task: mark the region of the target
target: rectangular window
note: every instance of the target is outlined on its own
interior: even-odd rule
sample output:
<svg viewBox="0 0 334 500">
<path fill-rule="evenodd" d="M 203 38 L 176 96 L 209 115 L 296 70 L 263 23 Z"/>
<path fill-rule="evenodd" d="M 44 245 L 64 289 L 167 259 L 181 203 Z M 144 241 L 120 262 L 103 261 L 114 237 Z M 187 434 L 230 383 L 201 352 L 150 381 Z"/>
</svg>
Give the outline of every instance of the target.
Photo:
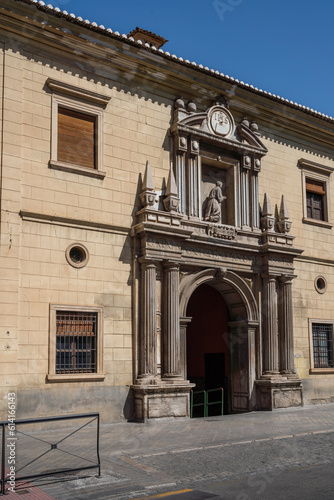
<svg viewBox="0 0 334 500">
<path fill-rule="evenodd" d="M 56 373 L 96 373 L 97 363 L 96 365 L 97 353 L 96 349 L 97 337 L 97 317 L 96 313 L 86 313 L 67 311 L 57 311 L 56 316 Z"/>
<path fill-rule="evenodd" d="M 97 137 L 96 128 L 96 117 L 58 106 L 58 133 L 57 156 L 58 161 L 89 168 L 96 168 L 97 162 L 97 154 L 96 141 Z"/>
<path fill-rule="evenodd" d="M 325 195 L 326 193 L 324 183 L 313 180 L 306 178 L 306 187 L 307 209 L 307 217 L 312 219 L 321 220 L 325 220 L 324 215 L 324 209 Z"/>
<path fill-rule="evenodd" d="M 48 381 L 53 382 L 70 381 L 93 380 L 104 380 L 103 367 L 103 339 L 102 316 L 103 308 L 98 306 L 73 306 L 55 305 L 51 304 L 50 309 L 49 356 L 49 372 L 47 376 Z"/>
<path fill-rule="evenodd" d="M 326 228 L 331 228 L 332 226 L 330 214 L 331 214 L 330 200 L 330 177 L 334 169 L 334 168 L 319 164 L 310 160 L 304 159 L 300 159 L 298 162 L 302 175 L 303 203 L 303 223 L 319 226 Z"/>
<path fill-rule="evenodd" d="M 103 168 L 103 132 L 104 110 L 110 100 L 109 96 L 84 89 L 48 78 L 47 83 L 52 92 L 51 151 L 51 157 L 49 163 L 49 168 L 70 172 L 103 179 L 105 175 Z"/>
<path fill-rule="evenodd" d="M 314 364 L 314 368 L 334 368 L 333 355 L 333 324 L 323 323 L 313 323 L 312 326 L 313 354 Z"/>
</svg>

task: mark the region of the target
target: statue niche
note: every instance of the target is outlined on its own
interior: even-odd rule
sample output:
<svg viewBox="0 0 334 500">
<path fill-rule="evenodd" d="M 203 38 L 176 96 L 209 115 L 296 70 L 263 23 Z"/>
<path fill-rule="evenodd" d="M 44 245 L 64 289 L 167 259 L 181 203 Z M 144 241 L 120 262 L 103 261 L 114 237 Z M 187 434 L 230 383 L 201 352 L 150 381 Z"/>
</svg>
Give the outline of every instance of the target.
<svg viewBox="0 0 334 500">
<path fill-rule="evenodd" d="M 223 185 L 221 181 L 217 181 L 215 187 L 210 191 L 209 195 L 206 200 L 206 204 L 205 211 L 204 220 L 217 223 L 221 222 L 221 218 L 222 202 L 227 197 L 222 195 L 222 187 Z"/>
</svg>

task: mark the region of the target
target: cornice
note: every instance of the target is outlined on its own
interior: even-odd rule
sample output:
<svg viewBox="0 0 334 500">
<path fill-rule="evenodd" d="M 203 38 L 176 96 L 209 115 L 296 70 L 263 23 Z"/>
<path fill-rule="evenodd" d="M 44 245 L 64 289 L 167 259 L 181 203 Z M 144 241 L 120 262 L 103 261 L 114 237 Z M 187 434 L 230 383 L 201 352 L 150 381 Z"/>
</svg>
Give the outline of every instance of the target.
<svg viewBox="0 0 334 500">
<path fill-rule="evenodd" d="M 22 220 L 41 223 L 41 222 L 70 227 L 78 227 L 82 229 L 87 229 L 95 231 L 104 232 L 127 234 L 130 232 L 130 228 L 125 227 L 111 224 L 108 224 L 96 221 L 92 221 L 77 219 L 49 214 L 32 212 L 24 209 L 20 211 L 20 216 Z"/>
<path fill-rule="evenodd" d="M 243 113 L 248 109 L 253 109 L 252 117 L 267 123 L 273 132 L 286 130 L 294 134 L 300 134 L 317 143 L 325 143 L 332 148 L 334 133 L 334 119 L 328 116 L 266 92 L 210 69 L 159 50 L 132 38 L 82 19 L 71 14 L 52 8 L 34 0 L 8 0 L 4 0 L 0 15 L 0 28 L 6 31 L 10 31 L 26 38 L 37 44 L 47 45 L 59 55 L 65 52 L 74 56 L 76 60 L 84 58 L 87 64 L 87 57 L 92 59 L 92 66 L 97 59 L 110 67 L 110 79 L 133 72 L 134 79 L 144 79 L 155 87 L 157 92 L 162 92 L 160 84 L 163 80 L 163 91 L 169 90 L 173 93 L 182 94 L 190 99 L 196 98 L 197 102 L 205 108 L 219 95 L 224 94 L 231 108 Z"/>
<path fill-rule="evenodd" d="M 103 94 L 82 89 L 72 85 L 54 79 L 48 78 L 46 82 L 50 89 L 56 92 L 62 93 L 74 97 L 86 100 L 95 104 L 105 107 L 111 99 L 111 96 L 107 96 Z"/>
<path fill-rule="evenodd" d="M 325 175 L 329 176 L 334 172 L 334 168 L 306 159 L 301 158 L 298 162 L 301 168 L 307 169 L 308 170 L 312 170 L 323 175 Z"/>
<path fill-rule="evenodd" d="M 240 143 L 234 140 L 215 136 L 207 132 L 190 126 L 185 125 L 179 124 L 174 124 L 171 128 L 172 133 L 177 131 L 186 135 L 190 135 L 197 138 L 201 139 L 205 139 L 206 144 L 210 143 L 210 144 L 223 147 L 227 149 L 233 150 L 242 153 L 250 153 L 255 154 L 262 157 L 267 153 L 267 149 L 254 146 L 247 143 Z"/>
</svg>

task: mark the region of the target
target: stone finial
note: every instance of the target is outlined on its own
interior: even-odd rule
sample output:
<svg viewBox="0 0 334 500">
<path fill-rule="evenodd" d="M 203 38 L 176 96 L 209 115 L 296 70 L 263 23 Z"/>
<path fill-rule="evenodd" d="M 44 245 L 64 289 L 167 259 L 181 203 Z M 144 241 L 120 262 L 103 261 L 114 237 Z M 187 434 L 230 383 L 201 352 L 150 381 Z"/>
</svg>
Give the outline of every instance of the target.
<svg viewBox="0 0 334 500">
<path fill-rule="evenodd" d="M 178 210 L 179 200 L 177 187 L 174 174 L 172 169 L 171 167 L 170 171 L 166 189 L 166 197 L 163 201 L 164 205 L 166 211 L 171 212 L 175 212 Z"/>
<path fill-rule="evenodd" d="M 265 192 L 261 221 L 261 227 L 263 231 L 267 231 L 274 232 L 275 224 L 275 217 L 273 217 L 273 212 L 269 198 L 268 194 L 266 193 Z"/>
<path fill-rule="evenodd" d="M 189 101 L 187 105 L 187 111 L 191 113 L 195 113 L 197 109 L 197 107 L 195 103 L 196 102 L 190 101 Z"/>
<path fill-rule="evenodd" d="M 268 194 L 266 193 L 265 192 L 264 199 L 262 214 L 263 217 L 272 216 L 273 214 L 273 212 Z"/>
<path fill-rule="evenodd" d="M 289 214 L 286 203 L 284 195 L 282 195 L 280 208 L 279 215 L 278 228 L 281 233 L 285 233 L 290 232 L 292 223 L 289 219 Z"/>
<path fill-rule="evenodd" d="M 241 122 L 242 125 L 248 128 L 249 128 L 250 124 L 250 123 L 247 117 L 246 118 L 245 116 Z"/>
<path fill-rule="evenodd" d="M 143 207 L 152 206 L 153 206 L 156 200 L 157 195 L 155 191 L 151 169 L 149 161 L 147 161 L 142 187 L 142 191 L 139 196 Z"/>
<path fill-rule="evenodd" d="M 181 98 L 183 97 L 178 97 L 175 101 L 175 109 L 185 109 L 185 104 L 183 99 Z"/>
<path fill-rule="evenodd" d="M 258 133 L 258 128 L 259 130 L 258 124 L 254 121 L 250 123 L 250 127 L 251 131 L 255 132 L 253 133 Z"/>
</svg>

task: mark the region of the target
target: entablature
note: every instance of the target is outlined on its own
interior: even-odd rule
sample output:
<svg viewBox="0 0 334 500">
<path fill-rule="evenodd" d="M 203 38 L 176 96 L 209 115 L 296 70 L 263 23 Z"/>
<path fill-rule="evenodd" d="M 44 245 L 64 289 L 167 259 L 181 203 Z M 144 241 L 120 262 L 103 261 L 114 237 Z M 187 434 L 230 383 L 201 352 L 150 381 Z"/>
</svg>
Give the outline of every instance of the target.
<svg viewBox="0 0 334 500">
<path fill-rule="evenodd" d="M 144 209 L 140 214 L 142 221 L 133 226 L 131 235 L 136 241 L 137 256 L 149 260 L 161 262 L 166 261 L 176 261 L 183 265 L 220 268 L 223 264 L 232 270 L 260 274 L 265 272 L 274 276 L 281 276 L 282 274 L 293 275 L 294 269 L 293 259 L 303 251 L 295 248 L 289 240 L 290 235 L 286 235 L 287 241 L 280 241 L 281 233 L 270 233 L 276 237 L 276 241 L 262 242 L 263 234 L 247 233 L 234 227 L 196 222 L 178 218 L 179 226 L 172 225 L 174 215 L 156 211 L 156 221 L 144 221 Z M 158 222 L 159 216 L 163 217 L 164 222 Z M 209 232 L 222 230 L 221 236 L 216 232 Z"/>
</svg>

